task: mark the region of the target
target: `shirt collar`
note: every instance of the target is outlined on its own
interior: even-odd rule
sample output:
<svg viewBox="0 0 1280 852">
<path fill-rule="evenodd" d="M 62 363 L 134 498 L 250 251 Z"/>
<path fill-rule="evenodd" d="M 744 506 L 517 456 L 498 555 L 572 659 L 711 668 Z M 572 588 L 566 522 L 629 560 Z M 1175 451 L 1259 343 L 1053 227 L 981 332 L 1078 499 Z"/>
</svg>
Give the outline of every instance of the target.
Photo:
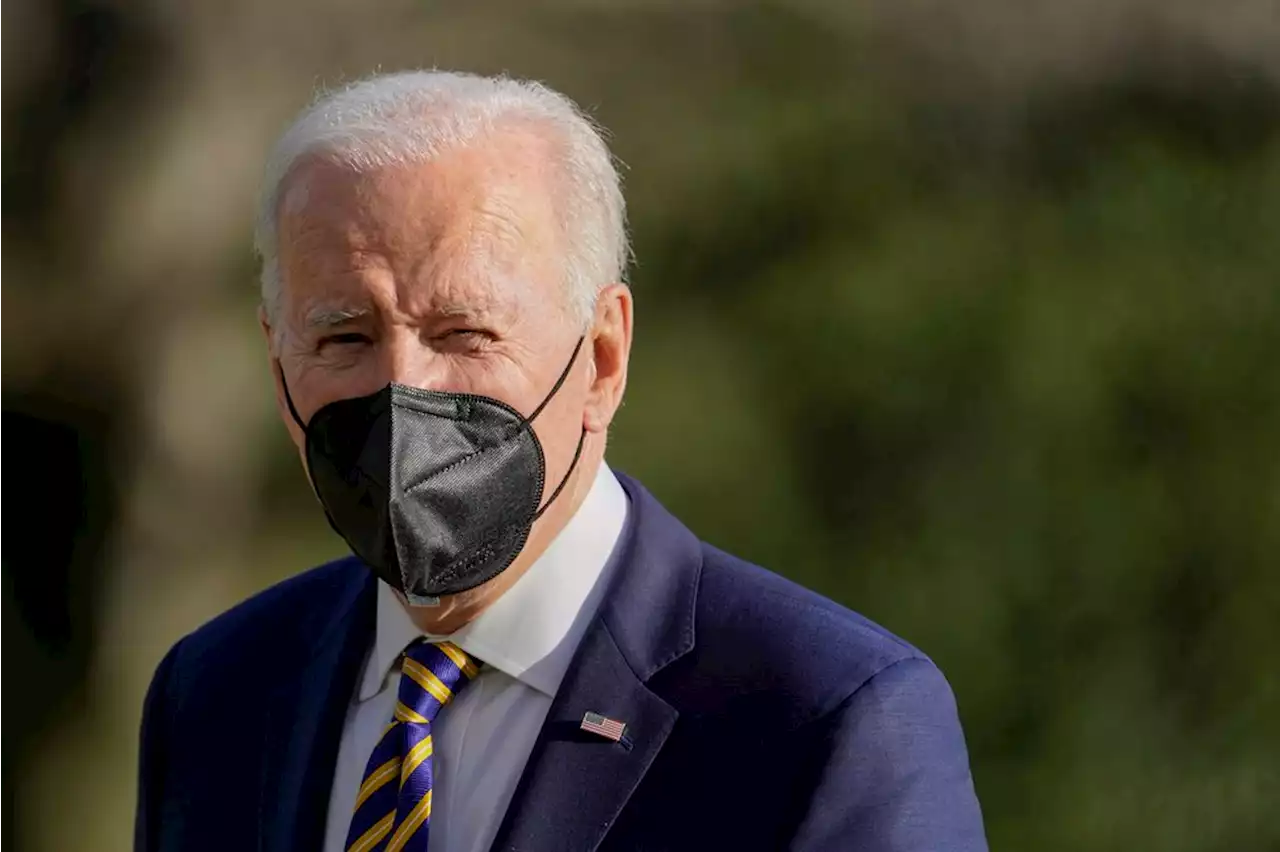
<svg viewBox="0 0 1280 852">
<path fill-rule="evenodd" d="M 611 556 L 627 519 L 628 497 L 611 470 L 602 462 L 587 497 L 556 538 L 520 579 L 474 620 L 449 636 L 426 635 L 416 627 L 389 585 L 379 581 L 374 646 L 365 667 L 358 695 L 362 703 L 381 692 L 401 652 L 410 642 L 424 635 L 431 641 L 451 641 L 472 656 L 553 698 L 580 640 L 599 605 L 606 585 Z"/>
</svg>

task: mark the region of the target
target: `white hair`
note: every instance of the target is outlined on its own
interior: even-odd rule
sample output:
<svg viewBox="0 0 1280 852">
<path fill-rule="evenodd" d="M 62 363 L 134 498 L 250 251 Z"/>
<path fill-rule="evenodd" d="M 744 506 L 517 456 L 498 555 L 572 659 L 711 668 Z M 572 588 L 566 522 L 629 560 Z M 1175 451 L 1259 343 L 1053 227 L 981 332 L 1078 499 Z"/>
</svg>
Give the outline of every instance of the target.
<svg viewBox="0 0 1280 852">
<path fill-rule="evenodd" d="M 561 185 L 554 201 L 567 252 L 565 272 L 570 311 L 585 326 L 590 320 L 600 288 L 624 280 L 630 253 L 620 179 L 600 128 L 567 97 L 537 82 L 442 71 L 412 71 L 372 77 L 324 94 L 302 113 L 278 141 L 267 161 L 255 232 L 255 247 L 262 260 L 261 285 L 264 308 L 273 320 L 278 309 L 281 285 L 278 251 L 278 217 L 282 193 L 293 166 L 305 157 L 317 156 L 360 172 L 429 161 L 447 151 L 471 144 L 498 129 L 518 125 L 542 131 L 554 146 Z"/>
</svg>

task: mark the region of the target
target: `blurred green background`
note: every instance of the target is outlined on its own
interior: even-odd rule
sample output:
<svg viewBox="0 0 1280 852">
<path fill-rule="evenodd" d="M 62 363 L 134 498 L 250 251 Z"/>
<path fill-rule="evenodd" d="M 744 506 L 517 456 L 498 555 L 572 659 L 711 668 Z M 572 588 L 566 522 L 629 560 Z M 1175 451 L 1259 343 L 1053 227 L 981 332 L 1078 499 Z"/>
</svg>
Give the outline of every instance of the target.
<svg viewBox="0 0 1280 852">
<path fill-rule="evenodd" d="M 263 586 L 339 553 L 276 418 L 256 319 L 256 271 L 249 238 L 258 175 L 267 147 L 315 88 L 379 70 L 431 65 L 539 78 L 577 99 L 609 127 L 626 175 L 636 249 L 637 334 L 630 390 L 609 450 L 612 465 L 637 476 L 703 538 L 824 592 L 922 646 L 946 671 L 957 694 L 993 848 L 1048 850 L 1259 850 L 1280 848 L 1280 378 L 1280 15 L 1273 0 L 1054 2 L 1043 0 L 469 4 L 403 0 L 132 0 L 8 0 L 3 4 L 4 430 L 4 847 L 33 850 L 129 849 L 140 700 L 156 661 L 176 638 Z"/>
</svg>

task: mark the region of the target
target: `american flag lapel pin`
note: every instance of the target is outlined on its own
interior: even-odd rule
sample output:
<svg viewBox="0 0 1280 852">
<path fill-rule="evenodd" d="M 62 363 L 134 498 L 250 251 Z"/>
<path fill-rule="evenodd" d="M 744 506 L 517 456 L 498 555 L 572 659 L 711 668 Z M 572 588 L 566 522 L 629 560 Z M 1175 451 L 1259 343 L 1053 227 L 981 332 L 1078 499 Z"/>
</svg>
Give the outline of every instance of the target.
<svg viewBox="0 0 1280 852">
<path fill-rule="evenodd" d="M 626 728 L 625 722 L 609 718 L 594 712 L 585 712 L 580 725 L 581 730 L 592 733 L 615 742 L 620 741 Z"/>
</svg>

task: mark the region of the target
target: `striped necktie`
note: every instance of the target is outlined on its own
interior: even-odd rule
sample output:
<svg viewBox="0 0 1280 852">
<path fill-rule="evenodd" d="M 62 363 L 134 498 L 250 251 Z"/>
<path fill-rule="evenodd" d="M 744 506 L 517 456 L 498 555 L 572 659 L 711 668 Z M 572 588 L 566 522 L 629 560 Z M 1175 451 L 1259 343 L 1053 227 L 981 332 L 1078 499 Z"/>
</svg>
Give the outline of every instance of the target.
<svg viewBox="0 0 1280 852">
<path fill-rule="evenodd" d="M 449 643 L 431 644 L 419 639 L 401 654 L 401 673 L 394 716 L 371 754 L 357 795 L 346 843 L 347 852 L 426 852 L 432 799 L 432 723 L 438 713 L 478 673 L 478 665 L 459 648 Z"/>
</svg>

